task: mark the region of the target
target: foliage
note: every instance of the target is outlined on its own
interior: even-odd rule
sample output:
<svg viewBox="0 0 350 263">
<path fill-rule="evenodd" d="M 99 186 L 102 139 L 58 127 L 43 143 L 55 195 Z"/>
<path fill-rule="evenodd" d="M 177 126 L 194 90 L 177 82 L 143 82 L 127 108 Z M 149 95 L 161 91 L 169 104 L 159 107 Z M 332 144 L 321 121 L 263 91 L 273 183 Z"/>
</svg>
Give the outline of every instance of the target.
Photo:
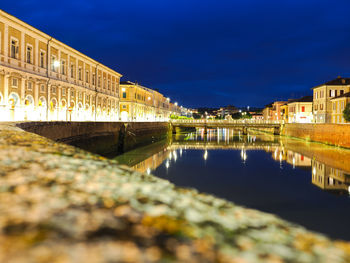
<svg viewBox="0 0 350 263">
<path fill-rule="evenodd" d="M 201 117 L 201 115 L 196 113 L 194 113 L 192 114 L 194 119 L 200 119 Z"/>
<path fill-rule="evenodd" d="M 345 108 L 343 112 L 343 116 L 346 121 L 349 122 L 350 122 L 350 103 L 348 103 Z"/>
<path fill-rule="evenodd" d="M 240 119 L 242 118 L 242 114 L 239 112 L 235 112 L 237 113 L 234 113 L 231 115 L 233 119 L 237 119 L 235 120 Z"/>
<path fill-rule="evenodd" d="M 194 119 L 186 116 L 180 116 L 172 114 L 170 115 L 170 119 Z"/>
</svg>

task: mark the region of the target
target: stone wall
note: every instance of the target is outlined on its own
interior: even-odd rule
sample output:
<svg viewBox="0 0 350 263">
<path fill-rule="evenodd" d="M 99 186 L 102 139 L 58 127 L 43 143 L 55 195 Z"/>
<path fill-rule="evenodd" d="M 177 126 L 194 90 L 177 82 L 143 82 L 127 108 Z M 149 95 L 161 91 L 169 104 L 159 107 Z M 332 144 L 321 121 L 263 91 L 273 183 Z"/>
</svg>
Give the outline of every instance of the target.
<svg viewBox="0 0 350 263">
<path fill-rule="evenodd" d="M 286 124 L 282 130 L 282 135 L 300 138 L 305 140 L 319 142 L 342 147 L 350 148 L 350 125 L 338 124 L 296 124 Z"/>
<path fill-rule="evenodd" d="M 224 263 L 243 262 L 259 262 L 342 263 L 349 262 L 350 254 L 350 243 L 342 241 L 333 241 L 322 235 L 308 231 L 301 227 L 278 218 L 273 215 L 245 208 L 207 194 L 199 193 L 195 190 L 176 187 L 168 181 L 146 174 L 140 173 L 118 163 L 65 144 L 55 142 L 35 134 L 26 132 L 16 127 L 0 124 L 0 262 L 35 263 L 41 262 L 62 263 L 86 262 L 90 263 L 111 262 L 210 262 Z"/>
<path fill-rule="evenodd" d="M 115 122 L 27 122 L 23 123 L 18 123 L 17 126 L 29 132 L 31 132 L 59 142 L 64 142 L 92 152 L 104 155 L 107 155 L 124 152 L 145 144 L 151 143 L 166 137 L 169 129 L 168 123 L 162 122 L 135 122 L 131 123 Z"/>
</svg>

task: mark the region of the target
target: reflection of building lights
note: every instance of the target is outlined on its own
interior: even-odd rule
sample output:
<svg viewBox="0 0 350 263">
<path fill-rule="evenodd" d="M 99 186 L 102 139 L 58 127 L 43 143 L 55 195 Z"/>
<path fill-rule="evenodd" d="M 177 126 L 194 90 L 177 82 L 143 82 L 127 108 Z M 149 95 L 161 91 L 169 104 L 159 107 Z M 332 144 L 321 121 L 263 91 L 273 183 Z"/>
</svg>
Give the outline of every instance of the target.
<svg viewBox="0 0 350 263">
<path fill-rule="evenodd" d="M 168 169 L 170 165 L 169 160 L 167 160 L 165 164 L 166 168 Z"/>
<path fill-rule="evenodd" d="M 242 149 L 241 152 L 241 159 L 245 162 L 247 158 L 247 155 L 246 150 Z"/>
<path fill-rule="evenodd" d="M 293 155 L 293 169 L 295 169 L 295 157 Z"/>
<path fill-rule="evenodd" d="M 180 154 L 180 158 L 182 155 L 182 148 L 181 147 L 179 152 Z"/>
<path fill-rule="evenodd" d="M 348 192 L 350 193 L 350 185 L 348 188 Z"/>
<path fill-rule="evenodd" d="M 274 153 L 274 158 L 277 159 L 277 148 Z"/>
<path fill-rule="evenodd" d="M 176 162 L 177 158 L 177 154 L 175 150 L 173 152 L 174 159 Z"/>
<path fill-rule="evenodd" d="M 150 168 L 147 168 L 146 172 L 148 173 L 146 174 L 150 174 L 151 172 Z"/>
<path fill-rule="evenodd" d="M 279 157 L 280 163 L 282 160 L 282 153 L 280 153 Z"/>
<path fill-rule="evenodd" d="M 206 149 L 203 156 L 204 160 L 207 160 L 208 156 L 208 152 Z"/>
<path fill-rule="evenodd" d="M 169 156 L 169 160 L 172 160 L 172 152 L 170 152 Z"/>
<path fill-rule="evenodd" d="M 313 170 L 313 174 L 316 175 L 316 168 L 314 166 Z"/>
</svg>

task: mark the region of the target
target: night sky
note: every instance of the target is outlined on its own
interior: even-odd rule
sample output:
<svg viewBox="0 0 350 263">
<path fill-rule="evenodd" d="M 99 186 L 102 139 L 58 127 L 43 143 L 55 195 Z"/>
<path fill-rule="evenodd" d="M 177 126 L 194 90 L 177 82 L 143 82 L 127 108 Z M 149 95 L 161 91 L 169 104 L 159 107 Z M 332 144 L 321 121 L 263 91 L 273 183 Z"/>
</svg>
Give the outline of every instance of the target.
<svg viewBox="0 0 350 263">
<path fill-rule="evenodd" d="M 350 61 L 350 0 L 329 1 L 315 0 L 272 0 L 132 0 L 122 1 L 62 0 L 58 1 L 26 0 L 1 0 L 0 8 L 115 70 L 123 75 L 122 80 L 136 81 L 142 85 L 158 90 L 185 107 L 194 107 L 205 106 L 212 107 L 229 105 L 244 106 L 262 106 L 274 100 L 284 100 L 312 94 L 310 88 L 338 76 L 349 77 Z"/>
</svg>

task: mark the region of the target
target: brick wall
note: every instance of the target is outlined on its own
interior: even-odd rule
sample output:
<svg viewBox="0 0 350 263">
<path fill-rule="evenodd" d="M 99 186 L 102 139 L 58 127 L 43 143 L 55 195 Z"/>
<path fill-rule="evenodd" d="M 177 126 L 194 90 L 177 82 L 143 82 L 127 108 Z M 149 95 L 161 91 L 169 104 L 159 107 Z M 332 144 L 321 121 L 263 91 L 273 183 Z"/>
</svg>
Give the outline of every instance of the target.
<svg viewBox="0 0 350 263">
<path fill-rule="evenodd" d="M 345 124 L 286 124 L 282 131 L 282 135 L 290 136 L 305 139 L 311 141 L 320 142 L 338 146 L 350 148 L 350 125 Z"/>
</svg>

